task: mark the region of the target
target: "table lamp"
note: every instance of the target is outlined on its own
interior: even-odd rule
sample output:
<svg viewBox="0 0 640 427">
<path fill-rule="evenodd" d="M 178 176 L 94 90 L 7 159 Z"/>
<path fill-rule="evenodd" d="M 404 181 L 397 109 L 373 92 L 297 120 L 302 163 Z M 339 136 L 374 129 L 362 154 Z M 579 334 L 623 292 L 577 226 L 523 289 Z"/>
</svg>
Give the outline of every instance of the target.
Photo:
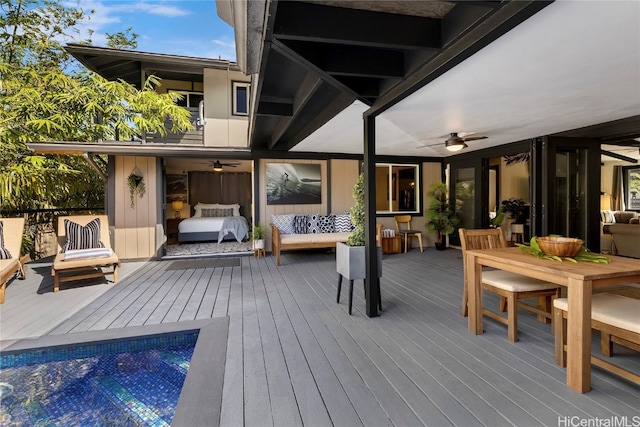
<svg viewBox="0 0 640 427">
<path fill-rule="evenodd" d="M 181 216 L 181 211 L 183 208 L 183 202 L 178 200 L 179 201 L 173 201 L 171 204 L 172 209 L 175 211 L 175 218 L 180 218 Z"/>
</svg>

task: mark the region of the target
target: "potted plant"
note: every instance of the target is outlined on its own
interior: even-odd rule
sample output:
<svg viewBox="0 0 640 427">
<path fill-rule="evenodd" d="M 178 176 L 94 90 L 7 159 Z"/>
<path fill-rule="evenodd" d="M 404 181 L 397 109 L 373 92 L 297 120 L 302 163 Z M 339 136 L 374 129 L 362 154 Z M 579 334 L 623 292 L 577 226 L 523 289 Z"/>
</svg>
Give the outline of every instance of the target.
<svg viewBox="0 0 640 427">
<path fill-rule="evenodd" d="M 361 173 L 353 189 L 353 195 L 355 203 L 350 212 L 350 217 L 355 229 L 349 236 L 346 243 L 337 243 L 336 248 L 336 271 L 348 280 L 365 279 L 366 275 L 365 244 L 365 218 L 366 214 L 364 198 L 365 196 L 364 175 Z M 382 248 L 377 245 L 378 271 L 378 277 L 382 277 Z"/>
<path fill-rule="evenodd" d="M 135 206 L 135 202 L 136 196 L 143 197 L 146 191 L 146 188 L 143 176 L 139 172 L 135 171 L 128 176 L 127 181 L 130 193 L 130 207 L 133 209 Z"/>
<path fill-rule="evenodd" d="M 455 214 L 452 206 L 448 199 L 447 185 L 443 182 L 438 182 L 431 186 L 427 193 L 431 200 L 426 213 L 427 219 L 425 226 L 427 230 L 437 235 L 437 240 L 435 245 L 436 249 L 441 250 L 446 249 L 446 244 L 444 241 L 444 236 L 451 234 L 455 229 L 459 222 Z"/>
<path fill-rule="evenodd" d="M 524 213 L 525 202 L 519 198 L 511 198 L 502 201 L 501 204 L 502 205 L 500 209 L 512 219 L 514 223 L 520 223 L 520 220 Z"/>
<path fill-rule="evenodd" d="M 264 226 L 258 223 L 253 225 L 251 232 L 251 238 L 253 242 L 253 246 L 254 250 L 260 249 L 261 250 L 265 248 L 265 241 L 264 239 L 265 235 L 265 231 Z"/>
<path fill-rule="evenodd" d="M 525 211 L 525 203 L 522 199 L 518 198 L 510 198 L 501 202 L 501 210 L 512 219 L 511 229 L 511 233 L 523 235 L 524 233 L 524 225 L 521 221 Z"/>
</svg>

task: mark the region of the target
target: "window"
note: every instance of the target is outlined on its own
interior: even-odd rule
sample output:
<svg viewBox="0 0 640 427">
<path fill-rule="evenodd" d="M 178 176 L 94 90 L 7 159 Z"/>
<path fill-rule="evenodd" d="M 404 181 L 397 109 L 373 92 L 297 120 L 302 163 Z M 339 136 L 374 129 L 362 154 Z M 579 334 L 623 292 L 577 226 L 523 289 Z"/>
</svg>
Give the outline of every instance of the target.
<svg viewBox="0 0 640 427">
<path fill-rule="evenodd" d="M 203 93 L 201 92 L 186 91 L 180 90 L 171 90 L 170 88 L 169 92 L 175 92 L 180 94 L 184 97 L 182 99 L 177 101 L 177 105 L 184 107 L 198 108 L 199 104 L 204 98 Z"/>
<path fill-rule="evenodd" d="M 420 211 L 420 184 L 419 165 L 411 164 L 376 164 L 376 211 L 379 213 L 416 213 Z"/>
<path fill-rule="evenodd" d="M 624 188 L 625 208 L 628 210 L 640 211 L 640 167 L 632 166 L 634 167 L 623 167 L 624 183 Z"/>
<path fill-rule="evenodd" d="M 249 90 L 250 84 L 246 82 L 232 82 L 233 96 L 232 115 L 248 115 L 249 111 Z"/>
</svg>

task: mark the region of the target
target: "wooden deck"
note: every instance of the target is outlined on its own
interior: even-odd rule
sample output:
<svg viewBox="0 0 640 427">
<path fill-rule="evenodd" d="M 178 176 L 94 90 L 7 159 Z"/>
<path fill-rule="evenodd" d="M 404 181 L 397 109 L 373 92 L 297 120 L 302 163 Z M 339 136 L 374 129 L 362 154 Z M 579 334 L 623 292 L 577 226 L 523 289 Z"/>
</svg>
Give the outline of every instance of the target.
<svg viewBox="0 0 640 427">
<path fill-rule="evenodd" d="M 7 288 L 6 303 L 0 308 L 1 340 L 11 340 L 41 334 L 60 334 L 229 316 L 230 322 L 222 406 L 221 426 L 278 426 L 319 425 L 356 426 L 481 425 L 496 426 L 571 425 L 569 419 L 609 419 L 626 416 L 629 423 L 640 416 L 640 388 L 594 367 L 592 391 L 581 396 L 565 386 L 565 370 L 555 365 L 551 326 L 539 323 L 531 313 L 520 312 L 519 343 L 509 343 L 504 326 L 486 319 L 484 335 L 476 336 L 467 332 L 467 319 L 459 315 L 463 276 L 460 252 L 454 249 L 440 252 L 430 248 L 421 253 L 417 250 L 384 257 L 382 286 L 383 310 L 381 317 L 369 318 L 364 314 L 362 282 L 355 282 L 353 316 L 348 316 L 346 289 L 339 305 L 335 303 L 337 279 L 334 255 L 320 252 L 284 252 L 280 268 L 275 266 L 274 258 L 241 257 L 241 266 L 183 270 L 166 270 L 169 261 L 123 264 L 120 283 L 77 287 L 54 294 L 49 290 L 51 281 L 46 264 L 35 264 L 27 281 L 15 281 Z M 639 354 L 617 347 L 616 358 L 628 368 L 640 372 Z M 498 303 L 488 295 L 486 303 Z"/>
</svg>

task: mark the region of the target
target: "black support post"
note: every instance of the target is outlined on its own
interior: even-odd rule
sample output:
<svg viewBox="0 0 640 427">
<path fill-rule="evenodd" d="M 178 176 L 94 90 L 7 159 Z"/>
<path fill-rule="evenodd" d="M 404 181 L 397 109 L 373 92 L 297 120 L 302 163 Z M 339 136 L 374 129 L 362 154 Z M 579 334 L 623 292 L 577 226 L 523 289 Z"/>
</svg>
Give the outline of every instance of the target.
<svg viewBox="0 0 640 427">
<path fill-rule="evenodd" d="M 376 208 L 375 167 L 376 163 L 375 146 L 375 116 L 365 116 L 364 117 L 364 168 L 363 166 L 365 189 L 365 207 L 366 211 L 365 228 L 366 279 L 364 284 L 366 292 L 366 314 L 370 317 L 374 317 L 378 316 L 379 289 L 376 285 L 378 279 L 377 275 L 378 265 L 376 242 Z"/>
</svg>

